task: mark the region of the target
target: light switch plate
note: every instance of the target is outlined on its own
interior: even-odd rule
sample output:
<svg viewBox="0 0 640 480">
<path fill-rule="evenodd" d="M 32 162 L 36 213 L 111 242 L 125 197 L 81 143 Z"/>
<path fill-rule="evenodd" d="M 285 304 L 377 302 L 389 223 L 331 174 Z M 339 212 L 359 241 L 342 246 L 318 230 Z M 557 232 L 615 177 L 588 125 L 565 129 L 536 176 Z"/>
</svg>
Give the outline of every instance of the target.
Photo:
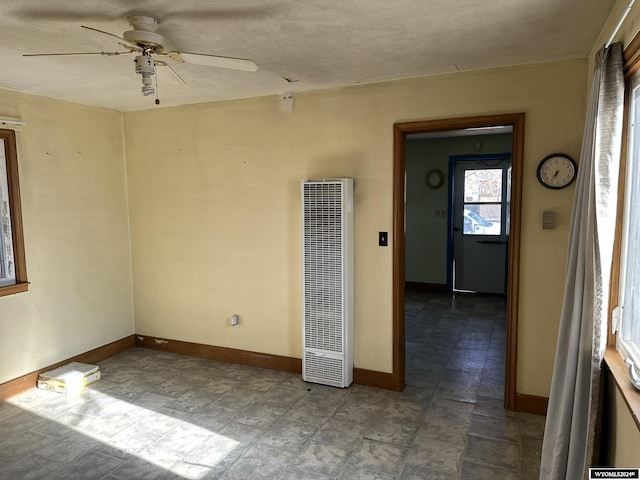
<svg viewBox="0 0 640 480">
<path fill-rule="evenodd" d="M 388 232 L 379 232 L 379 246 L 387 246 L 388 244 Z"/>
</svg>

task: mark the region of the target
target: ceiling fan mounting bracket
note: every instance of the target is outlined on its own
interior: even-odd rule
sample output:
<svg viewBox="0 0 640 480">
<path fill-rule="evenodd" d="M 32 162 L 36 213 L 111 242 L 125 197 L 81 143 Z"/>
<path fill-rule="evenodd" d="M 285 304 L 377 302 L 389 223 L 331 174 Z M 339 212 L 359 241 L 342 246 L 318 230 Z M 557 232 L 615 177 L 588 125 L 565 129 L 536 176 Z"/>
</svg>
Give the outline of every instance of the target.
<svg viewBox="0 0 640 480">
<path fill-rule="evenodd" d="M 157 20 L 151 17 L 142 15 L 133 15 L 126 17 L 131 26 L 135 30 L 139 30 L 149 32 L 154 32 L 158 29 L 158 24 Z"/>
</svg>

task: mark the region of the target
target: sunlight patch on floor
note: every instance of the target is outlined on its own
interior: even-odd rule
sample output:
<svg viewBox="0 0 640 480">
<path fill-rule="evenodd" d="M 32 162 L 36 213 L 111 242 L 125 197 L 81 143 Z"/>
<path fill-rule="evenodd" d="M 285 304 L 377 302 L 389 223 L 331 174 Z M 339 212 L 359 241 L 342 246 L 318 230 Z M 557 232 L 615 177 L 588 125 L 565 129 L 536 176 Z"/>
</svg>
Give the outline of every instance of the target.
<svg viewBox="0 0 640 480">
<path fill-rule="evenodd" d="M 122 453 L 130 455 L 189 480 L 200 480 L 239 446 L 239 442 L 210 430 L 157 411 L 128 402 L 123 399 L 87 388 L 76 395 L 68 396 L 49 391 L 34 389 L 8 400 L 7 403 L 58 424 L 98 441 Z"/>
</svg>

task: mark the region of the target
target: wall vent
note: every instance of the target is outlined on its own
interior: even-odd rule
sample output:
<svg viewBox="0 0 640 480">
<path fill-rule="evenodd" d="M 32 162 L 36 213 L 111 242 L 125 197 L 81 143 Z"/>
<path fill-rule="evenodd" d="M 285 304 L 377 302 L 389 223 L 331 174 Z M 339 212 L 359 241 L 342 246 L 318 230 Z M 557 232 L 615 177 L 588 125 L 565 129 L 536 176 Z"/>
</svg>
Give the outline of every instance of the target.
<svg viewBox="0 0 640 480">
<path fill-rule="evenodd" d="M 353 247 L 353 179 L 302 181 L 303 303 L 303 380 L 311 382 L 343 387 L 349 386 L 353 379 L 353 291 L 354 262 Z"/>
</svg>

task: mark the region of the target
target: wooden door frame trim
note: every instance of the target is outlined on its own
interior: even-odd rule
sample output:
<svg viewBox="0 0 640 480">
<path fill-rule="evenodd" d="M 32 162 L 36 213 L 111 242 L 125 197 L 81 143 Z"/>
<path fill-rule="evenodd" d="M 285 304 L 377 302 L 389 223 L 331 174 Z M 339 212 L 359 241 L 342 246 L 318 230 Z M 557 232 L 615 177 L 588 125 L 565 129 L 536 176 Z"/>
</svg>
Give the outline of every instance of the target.
<svg viewBox="0 0 640 480">
<path fill-rule="evenodd" d="M 394 124 L 393 197 L 393 323 L 392 327 L 393 357 L 392 381 L 394 390 L 401 391 L 405 386 L 405 309 L 404 305 L 405 259 L 405 213 L 406 139 L 408 134 L 449 131 L 470 128 L 498 126 L 513 126 L 511 193 L 511 219 L 509 239 L 507 301 L 507 326 L 504 407 L 509 410 L 516 410 L 517 390 L 517 337 L 518 315 L 522 193 L 524 143 L 525 113 L 505 114 L 408 122 Z"/>
</svg>

